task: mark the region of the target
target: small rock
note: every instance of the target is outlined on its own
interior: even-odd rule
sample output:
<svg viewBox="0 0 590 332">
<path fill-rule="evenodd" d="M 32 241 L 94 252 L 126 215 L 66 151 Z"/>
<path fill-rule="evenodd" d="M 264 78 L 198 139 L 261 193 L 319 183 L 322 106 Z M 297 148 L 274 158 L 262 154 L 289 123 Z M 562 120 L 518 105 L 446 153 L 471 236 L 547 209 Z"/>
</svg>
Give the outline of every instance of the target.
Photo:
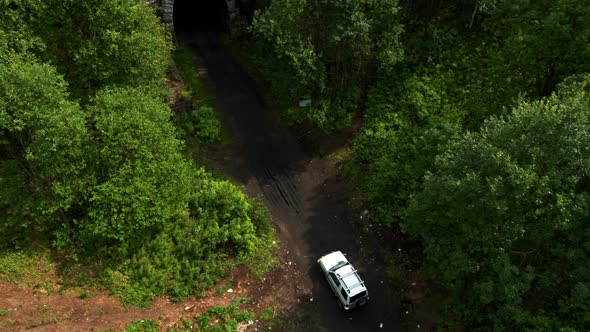
<svg viewBox="0 0 590 332">
<path fill-rule="evenodd" d="M 194 305 L 190 306 L 187 306 L 183 309 L 186 311 L 190 310 L 190 309 L 194 308 Z"/>
<path fill-rule="evenodd" d="M 228 293 L 232 293 L 235 291 L 231 288 L 227 290 Z"/>
<path fill-rule="evenodd" d="M 416 286 L 416 283 L 414 282 L 410 284 L 413 286 Z"/>
<path fill-rule="evenodd" d="M 383 328 L 383 323 L 380 323 L 379 327 L 382 328 Z"/>
<path fill-rule="evenodd" d="M 315 300 L 312 298 L 310 298 L 310 302 L 313 302 Z"/>
<path fill-rule="evenodd" d="M 291 265 L 292 264 L 290 260 L 288 263 L 288 265 Z"/>
</svg>

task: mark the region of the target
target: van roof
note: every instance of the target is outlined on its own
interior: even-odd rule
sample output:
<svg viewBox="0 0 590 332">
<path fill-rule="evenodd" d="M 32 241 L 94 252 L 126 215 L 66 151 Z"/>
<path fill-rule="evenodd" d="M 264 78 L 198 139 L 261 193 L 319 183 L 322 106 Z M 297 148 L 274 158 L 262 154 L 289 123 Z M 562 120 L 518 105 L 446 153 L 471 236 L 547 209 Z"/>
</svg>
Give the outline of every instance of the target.
<svg viewBox="0 0 590 332">
<path fill-rule="evenodd" d="M 361 279 L 356 270 L 349 264 L 348 264 L 341 267 L 335 271 L 337 276 L 342 282 L 344 288 L 351 297 L 361 292 L 366 290 L 364 283 Z"/>
</svg>

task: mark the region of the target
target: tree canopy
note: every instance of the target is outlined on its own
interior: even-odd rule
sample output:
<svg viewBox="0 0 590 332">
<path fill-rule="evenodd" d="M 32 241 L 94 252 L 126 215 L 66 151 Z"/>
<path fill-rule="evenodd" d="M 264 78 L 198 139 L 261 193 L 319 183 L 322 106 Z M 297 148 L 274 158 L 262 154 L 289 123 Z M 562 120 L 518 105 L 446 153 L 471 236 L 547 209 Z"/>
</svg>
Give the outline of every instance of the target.
<svg viewBox="0 0 590 332">
<path fill-rule="evenodd" d="M 498 330 L 514 329 L 553 330 L 569 327 L 582 330 L 589 325 L 590 299 L 588 277 L 589 273 L 590 241 L 589 223 L 590 214 L 590 77 L 586 76 L 577 81 L 575 77 L 567 81 L 558 94 L 536 102 L 521 101 L 510 115 L 490 118 L 477 133 L 469 132 L 452 141 L 436 159 L 436 171 L 427 175 L 423 190 L 417 193 L 410 205 L 403 226 L 404 231 L 423 239 L 428 268 L 452 289 L 455 307 L 468 324 L 493 326 Z"/>
<path fill-rule="evenodd" d="M 199 294 L 227 269 L 230 257 L 247 258 L 261 247 L 261 237 L 269 236 L 268 220 L 262 206 L 251 201 L 233 184 L 216 178 L 199 167 L 183 154 L 184 143 L 178 139 L 164 85 L 166 71 L 171 64 L 169 32 L 144 0 L 63 1 L 2 0 L 0 4 L 0 178 L 0 248 L 26 246 L 32 237 L 45 241 L 64 258 L 63 264 L 80 263 L 126 303 L 145 305 L 156 295 L 167 294 L 176 300 Z"/>
<path fill-rule="evenodd" d="M 590 73 L 590 5 L 580 0 L 454 0 L 448 1 L 414 0 L 274 0 L 254 13 L 251 27 L 238 37 L 245 38 L 259 76 L 277 99 L 291 107 L 300 99 L 311 99 L 311 107 L 288 108 L 292 120 L 309 122 L 325 132 L 350 126 L 358 113 L 349 163 L 375 219 L 421 241 L 425 253 L 424 272 L 447 287 L 454 316 L 466 329 L 583 331 L 590 329 Z M 246 257 L 256 252 L 270 229 L 265 211 L 230 183 L 213 177 L 183 154 L 184 145 L 171 121 L 166 79 L 172 46 L 169 32 L 145 0 L 0 0 L 0 248 L 29 242 L 31 237 L 42 238 L 67 260 L 89 267 L 126 302 L 144 304 L 157 294 L 168 294 L 177 300 L 199 293 L 225 271 L 229 257 Z M 186 115 L 184 131 L 199 130 L 205 139 L 216 142 L 222 138 L 210 107 L 205 105 Z"/>
<path fill-rule="evenodd" d="M 312 99 L 311 109 L 293 111 L 294 119 L 307 120 L 326 130 L 333 130 L 350 124 L 353 116 L 358 110 L 358 103 L 361 98 L 364 83 L 379 64 L 390 66 L 399 61 L 403 52 L 398 38 L 402 30 L 399 21 L 397 0 L 341 0 L 335 1 L 280 0 L 272 2 L 264 11 L 256 13 L 252 26 L 256 36 L 262 44 L 263 49 L 270 51 L 264 66 L 275 95 L 285 100 L 294 99 Z"/>
</svg>

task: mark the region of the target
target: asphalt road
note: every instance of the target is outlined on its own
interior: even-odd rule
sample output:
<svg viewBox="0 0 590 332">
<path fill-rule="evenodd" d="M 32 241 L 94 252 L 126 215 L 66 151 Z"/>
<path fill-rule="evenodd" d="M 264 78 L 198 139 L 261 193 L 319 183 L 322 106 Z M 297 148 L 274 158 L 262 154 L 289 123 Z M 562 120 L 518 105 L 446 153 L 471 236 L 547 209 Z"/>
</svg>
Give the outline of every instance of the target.
<svg viewBox="0 0 590 332">
<path fill-rule="evenodd" d="M 301 285 L 285 285 L 285 287 L 298 287 L 310 291 L 303 294 L 297 311 L 302 314 L 281 318 L 287 321 L 285 329 L 295 331 L 401 331 L 399 319 L 399 302 L 390 287 L 383 284 L 378 263 L 360 257 L 371 257 L 372 253 L 359 245 L 358 235 L 350 220 L 356 217 L 347 206 L 348 197 L 338 176 L 328 176 L 319 184 L 309 185 L 314 182 L 305 180 L 304 170 L 310 159 L 295 138 L 277 122 L 265 108 L 253 81 L 233 60 L 223 49 L 215 32 L 191 31 L 183 32 L 184 38 L 200 57 L 205 71 L 205 79 L 215 104 L 231 131 L 232 143 L 236 145 L 243 164 L 236 168 L 232 175 L 244 184 L 254 181 L 263 195 L 283 244 L 293 257 L 293 262 L 302 277 Z M 370 302 L 366 307 L 349 312 L 340 311 L 332 294 L 320 273 L 315 261 L 322 255 L 335 250 L 340 250 L 348 255 L 365 280 L 370 296 Z"/>
</svg>

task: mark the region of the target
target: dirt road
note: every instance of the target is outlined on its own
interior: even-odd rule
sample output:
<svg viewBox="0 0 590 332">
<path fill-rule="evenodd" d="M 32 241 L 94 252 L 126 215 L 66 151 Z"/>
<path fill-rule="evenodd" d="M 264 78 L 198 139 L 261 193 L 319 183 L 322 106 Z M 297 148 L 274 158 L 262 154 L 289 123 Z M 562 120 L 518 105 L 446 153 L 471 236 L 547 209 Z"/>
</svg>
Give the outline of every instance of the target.
<svg viewBox="0 0 590 332">
<path fill-rule="evenodd" d="M 286 330 L 303 331 L 401 331 L 398 315 L 400 311 L 398 297 L 394 290 L 395 286 L 385 282 L 379 264 L 369 259 L 374 256 L 363 242 L 353 221 L 360 216 L 349 208 L 349 196 L 344 183 L 332 165 L 310 156 L 289 131 L 281 127 L 270 112 L 265 109 L 254 82 L 224 51 L 215 33 L 192 31 L 183 35 L 189 44 L 201 58 L 206 85 L 212 95 L 214 103 L 231 131 L 234 156 L 223 161 L 222 167 L 235 179 L 245 185 L 250 194 L 261 194 L 269 208 L 282 245 L 288 253 L 288 264 L 292 264 L 293 279 L 285 282 L 284 287 L 293 289 L 296 297 L 295 307 L 284 319 Z M 367 307 L 347 313 L 339 311 L 336 301 L 319 272 L 316 261 L 320 256 L 333 250 L 341 250 L 347 255 L 366 281 L 371 300 Z"/>
</svg>

